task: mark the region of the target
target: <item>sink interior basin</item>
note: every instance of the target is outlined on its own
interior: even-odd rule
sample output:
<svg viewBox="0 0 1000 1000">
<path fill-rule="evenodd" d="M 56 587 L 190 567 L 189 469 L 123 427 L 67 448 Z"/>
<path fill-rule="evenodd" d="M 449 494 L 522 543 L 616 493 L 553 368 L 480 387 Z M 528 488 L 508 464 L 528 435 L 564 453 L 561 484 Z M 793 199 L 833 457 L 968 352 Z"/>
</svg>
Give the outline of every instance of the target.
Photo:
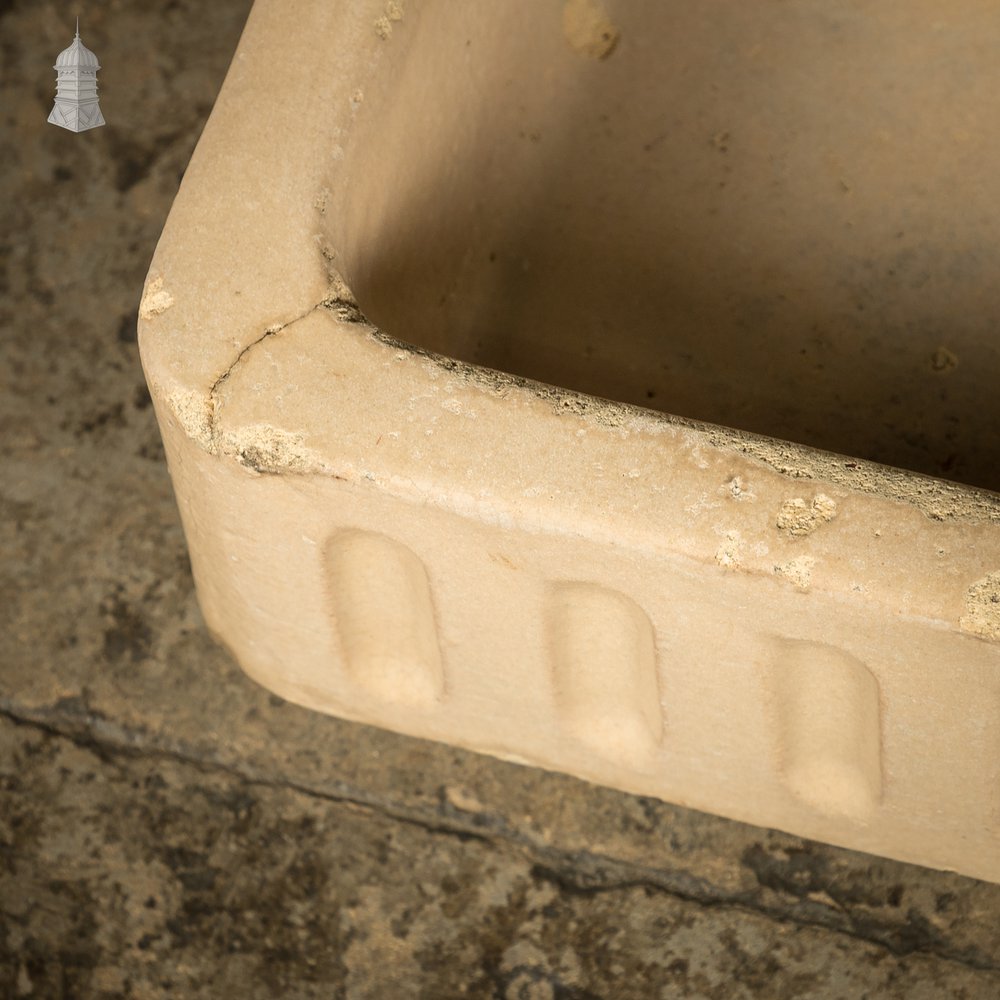
<svg viewBox="0 0 1000 1000">
<path fill-rule="evenodd" d="M 332 153 L 325 197 L 336 200 L 325 237 L 368 320 L 399 339 L 448 356 L 571 389 L 997 490 L 1000 486 L 1000 346 L 1000 129 L 1000 22 L 988 4 L 970 2 L 749 3 L 745 1 L 518 3 L 430 5 L 405 11 L 391 3 L 380 22 L 383 64 L 368 88 L 354 93 L 355 125 Z"/>
</svg>

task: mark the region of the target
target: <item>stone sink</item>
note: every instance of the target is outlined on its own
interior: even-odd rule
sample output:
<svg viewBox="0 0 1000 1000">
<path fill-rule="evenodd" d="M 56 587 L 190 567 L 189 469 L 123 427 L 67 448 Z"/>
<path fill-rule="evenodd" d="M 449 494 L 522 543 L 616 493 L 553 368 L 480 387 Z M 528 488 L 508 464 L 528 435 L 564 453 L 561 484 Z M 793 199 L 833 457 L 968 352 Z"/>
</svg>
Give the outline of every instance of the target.
<svg viewBox="0 0 1000 1000">
<path fill-rule="evenodd" d="M 258 0 L 154 255 L 140 309 L 140 344 L 208 625 L 254 679 L 289 700 L 322 711 L 860 850 L 1000 882 L 1000 495 L 1000 232 L 1000 18 L 983 2 L 912 0 L 710 0 L 506 0 L 496 3 Z"/>
</svg>

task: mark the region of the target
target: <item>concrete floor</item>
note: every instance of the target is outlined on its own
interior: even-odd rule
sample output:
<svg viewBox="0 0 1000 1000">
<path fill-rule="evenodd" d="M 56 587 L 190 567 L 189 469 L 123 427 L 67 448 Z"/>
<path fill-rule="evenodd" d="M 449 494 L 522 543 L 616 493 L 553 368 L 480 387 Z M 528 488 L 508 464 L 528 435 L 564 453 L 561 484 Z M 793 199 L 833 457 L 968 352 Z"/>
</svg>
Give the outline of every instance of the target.
<svg viewBox="0 0 1000 1000">
<path fill-rule="evenodd" d="M 49 125 L 54 57 L 72 39 L 72 22 L 54 3 L 0 2 L 3 95 L 0 193 L 0 997 L 72 998 L 477 997 L 516 1000 L 655 997 L 990 998 L 1000 997 L 1000 888 L 828 847 L 305 712 L 256 687 L 206 633 L 195 601 L 183 538 L 134 341 L 139 290 L 160 228 L 236 42 L 249 3 L 119 0 L 87 6 L 80 33 L 100 58 L 105 128 L 77 136 Z"/>
</svg>

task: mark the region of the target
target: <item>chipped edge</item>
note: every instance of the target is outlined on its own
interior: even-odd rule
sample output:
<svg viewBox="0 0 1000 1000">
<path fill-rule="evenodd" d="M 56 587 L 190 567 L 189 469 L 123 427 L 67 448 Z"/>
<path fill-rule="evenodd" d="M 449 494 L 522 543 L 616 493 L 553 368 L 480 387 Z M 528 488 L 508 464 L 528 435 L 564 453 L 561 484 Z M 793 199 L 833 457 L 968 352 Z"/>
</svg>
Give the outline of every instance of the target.
<svg viewBox="0 0 1000 1000">
<path fill-rule="evenodd" d="M 163 287 L 164 283 L 162 276 L 158 276 L 147 284 L 143 293 L 139 308 L 139 317 L 145 320 L 162 313 L 169 309 L 174 303 L 174 299 L 171 293 Z"/>
<path fill-rule="evenodd" d="M 966 612 L 959 621 L 959 625 L 962 630 L 982 638 L 991 639 L 1000 639 L 1000 571 L 995 571 L 978 580 L 968 589 L 965 599 Z"/>
</svg>

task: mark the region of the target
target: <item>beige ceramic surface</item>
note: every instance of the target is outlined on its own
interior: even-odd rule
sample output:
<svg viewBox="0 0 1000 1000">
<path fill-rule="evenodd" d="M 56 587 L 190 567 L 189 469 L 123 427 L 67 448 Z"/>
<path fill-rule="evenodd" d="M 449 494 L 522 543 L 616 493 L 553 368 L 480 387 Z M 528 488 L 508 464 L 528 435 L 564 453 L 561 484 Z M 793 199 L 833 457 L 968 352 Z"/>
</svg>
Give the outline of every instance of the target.
<svg viewBox="0 0 1000 1000">
<path fill-rule="evenodd" d="M 1000 881 L 1000 498 L 965 484 L 998 487 L 1000 192 L 1000 18 L 988 3 L 583 2 L 395 3 L 259 0 L 163 233 L 140 308 L 140 342 L 208 623 L 260 683 L 301 704 L 838 844 Z"/>
</svg>

